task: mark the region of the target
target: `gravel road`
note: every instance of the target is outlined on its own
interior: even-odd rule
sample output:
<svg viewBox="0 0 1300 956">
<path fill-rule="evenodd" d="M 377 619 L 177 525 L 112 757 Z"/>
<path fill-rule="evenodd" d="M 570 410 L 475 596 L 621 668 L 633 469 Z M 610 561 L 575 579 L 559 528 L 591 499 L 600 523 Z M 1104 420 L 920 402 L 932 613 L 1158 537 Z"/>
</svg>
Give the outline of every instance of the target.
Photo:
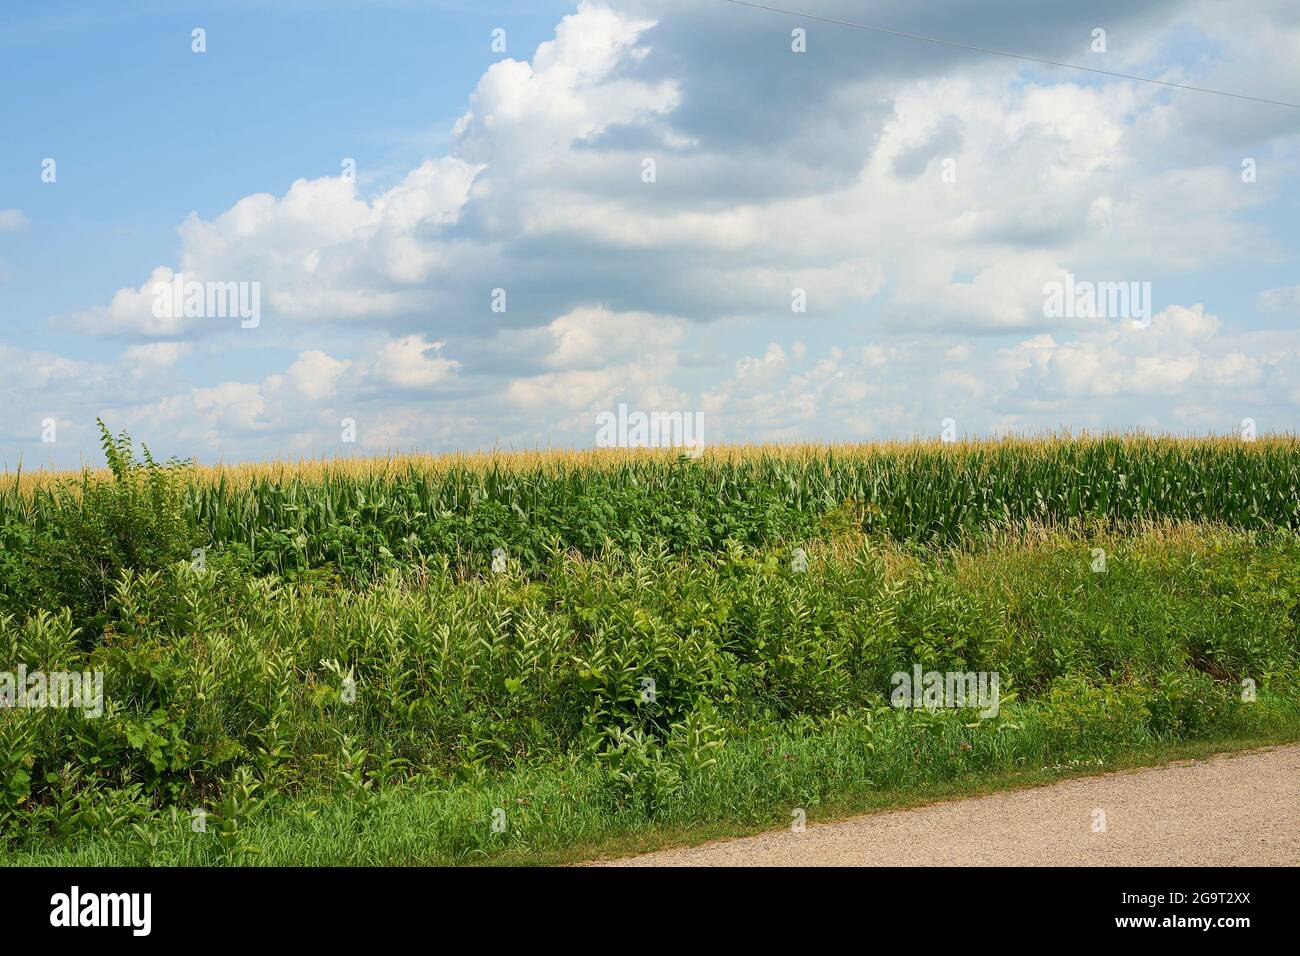
<svg viewBox="0 0 1300 956">
<path fill-rule="evenodd" d="M 1173 764 L 1165 767 L 1121 772 L 905 810 L 883 812 L 821 825 L 809 824 L 802 834 L 785 829 L 750 837 L 652 853 L 627 859 L 598 861 L 596 865 L 683 866 L 1097 865 L 1300 865 L 1300 745 L 1290 745 Z M 1104 831 L 1094 832 L 1094 819 L 1104 812 Z"/>
</svg>

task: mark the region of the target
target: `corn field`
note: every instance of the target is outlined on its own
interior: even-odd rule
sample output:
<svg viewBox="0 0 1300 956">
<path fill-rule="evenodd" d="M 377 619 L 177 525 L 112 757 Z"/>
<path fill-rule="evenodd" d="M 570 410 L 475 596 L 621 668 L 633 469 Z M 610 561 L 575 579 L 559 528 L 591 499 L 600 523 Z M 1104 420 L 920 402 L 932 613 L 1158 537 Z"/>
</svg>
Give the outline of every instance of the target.
<svg viewBox="0 0 1300 956">
<path fill-rule="evenodd" d="M 531 566 L 556 549 L 595 555 L 610 545 L 634 549 L 660 541 L 676 552 L 715 551 L 729 539 L 749 544 L 819 535 L 828 520 L 901 541 L 956 541 L 989 528 L 1064 527 L 1083 521 L 1118 526 L 1152 520 L 1215 522 L 1242 528 L 1300 528 L 1300 442 L 1291 437 L 1263 438 L 1251 444 L 1232 439 L 1100 437 L 963 443 L 723 448 L 694 461 L 662 452 L 566 452 L 347 460 L 193 469 L 186 484 L 184 516 L 194 546 L 244 545 L 264 569 L 284 572 L 329 563 L 370 568 L 432 554 L 475 563 L 499 546 Z M 58 506 L 56 489 L 101 478 L 43 473 L 6 479 L 0 498 L 0 528 L 41 528 Z"/>
</svg>

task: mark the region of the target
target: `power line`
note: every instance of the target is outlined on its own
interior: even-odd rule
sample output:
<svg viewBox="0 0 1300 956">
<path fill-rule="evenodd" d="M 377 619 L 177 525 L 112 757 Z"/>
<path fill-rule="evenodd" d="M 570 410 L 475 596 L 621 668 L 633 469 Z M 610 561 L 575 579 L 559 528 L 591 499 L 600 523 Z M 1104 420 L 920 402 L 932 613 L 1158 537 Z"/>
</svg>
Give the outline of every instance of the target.
<svg viewBox="0 0 1300 956">
<path fill-rule="evenodd" d="M 723 0 L 732 4 L 808 20 L 832 24 L 949 46 L 986 54 L 1000 56 L 1156 85 L 1262 103 L 1300 109 L 1300 104 L 1257 97 L 1225 91 L 1160 80 L 1148 77 L 1104 70 L 1070 63 L 983 47 L 960 42 L 901 31 L 850 21 L 809 14 L 743 0 Z"/>
</svg>

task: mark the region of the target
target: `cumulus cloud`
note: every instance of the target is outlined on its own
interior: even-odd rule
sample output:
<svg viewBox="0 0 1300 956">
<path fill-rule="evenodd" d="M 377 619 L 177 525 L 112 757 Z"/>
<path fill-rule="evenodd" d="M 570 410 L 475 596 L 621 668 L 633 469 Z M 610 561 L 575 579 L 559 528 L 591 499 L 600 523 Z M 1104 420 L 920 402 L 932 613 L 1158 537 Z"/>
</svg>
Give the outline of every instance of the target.
<svg viewBox="0 0 1300 956">
<path fill-rule="evenodd" d="M 429 342 L 419 335 L 410 335 L 384 344 L 379 348 L 369 366 L 369 373 L 375 380 L 402 389 L 426 389 L 444 382 L 461 366 L 459 362 L 441 357 L 444 341 Z"/>
<path fill-rule="evenodd" d="M 658 351 L 675 349 L 687 333 L 687 323 L 680 318 L 643 312 L 616 312 L 604 306 L 582 306 L 565 313 L 538 329 L 498 333 L 495 345 L 498 355 L 544 369 L 565 370 L 600 368 Z"/>
<path fill-rule="evenodd" d="M 914 339 L 856 349 L 832 347 L 816 362 L 796 362 L 778 343 L 771 343 L 763 354 L 740 359 L 731 377 L 703 394 L 701 407 L 713 418 L 713 433 L 738 442 L 753 436 L 774 440 L 806 434 L 806 422 L 820 421 L 823 432 L 844 439 L 937 434 L 943 418 L 955 418 L 960 429 L 973 434 L 1111 425 L 1118 421 L 1158 431 L 1202 430 L 1231 431 L 1241 418 L 1254 413 L 1278 431 L 1290 425 L 1271 411 L 1293 401 L 1300 374 L 1300 339 L 1266 334 L 1226 333 L 1220 319 L 1197 306 L 1171 306 L 1155 315 L 1147 329 L 1117 321 L 1060 335 L 1038 332 L 999 349 L 950 345 L 940 338 Z"/>
<path fill-rule="evenodd" d="M 338 380 L 351 364 L 351 361 L 335 359 L 320 350 L 312 350 L 301 354 L 289 368 L 282 381 L 299 394 L 308 400 L 318 402 L 328 398 L 334 394 Z"/>
<path fill-rule="evenodd" d="M 619 312 L 665 314 L 696 320 L 789 313 L 794 289 L 805 290 L 808 314 L 834 317 L 884 296 L 883 317 L 892 323 L 985 331 L 1042 324 L 1033 307 L 1044 273 L 1123 263 L 1144 278 L 1157 268 L 1191 268 L 1235 252 L 1253 231 L 1233 216 L 1257 200 L 1205 166 L 1144 161 L 1151 138 L 1168 139 L 1163 92 L 1126 83 L 1084 86 L 1068 75 L 1049 85 L 1020 81 L 1020 65 L 912 44 L 885 43 L 887 56 L 861 56 L 862 37 L 822 24 L 806 60 L 773 43 L 785 34 L 780 19 L 732 10 L 720 18 L 688 3 L 582 2 L 528 61 L 505 59 L 490 66 L 471 94 L 449 155 L 425 162 L 371 201 L 345 179 L 298 180 L 284 196 L 250 195 L 210 222 L 193 215 L 182 226 L 179 271 L 198 281 L 260 280 L 269 313 L 287 323 L 326 320 L 373 321 L 404 332 L 482 336 L 490 290 L 504 288 L 513 306 L 499 323 L 534 328 L 594 301 Z M 768 123 L 735 142 L 735 127 L 699 101 L 718 86 L 762 73 L 822 91 L 825 99 L 786 113 L 765 102 L 728 103 L 728 110 L 765 109 Z M 105 334 L 182 335 L 220 327 L 149 316 L 145 291 L 126 288 L 108 304 L 73 317 L 78 330 Z M 1090 36 L 1078 15 L 1033 9 L 1036 40 L 1063 44 L 1071 29 Z M 1010 29 L 1011 15 L 988 13 L 959 21 L 967 33 Z M 1109 3 L 1109 23 L 1146 22 L 1167 2 L 1136 10 Z M 851 143 L 826 133 L 827 122 L 854 131 Z M 736 55 L 760 41 L 769 45 L 760 60 Z M 808 174 L 818 155 L 841 172 Z M 708 51 L 686 35 L 692 29 L 714 43 Z M 722 45 L 713 24 L 728 26 L 728 43 Z M 701 109 L 717 125 L 700 127 Z M 807 137 L 789 135 L 811 121 Z"/>
<path fill-rule="evenodd" d="M 358 196 L 355 182 L 341 177 L 296 181 L 281 199 L 264 193 L 246 197 L 211 222 L 192 215 L 181 225 L 182 255 L 179 269 L 158 265 L 140 287 L 119 289 L 108 304 L 54 320 L 86 334 L 158 337 L 189 337 L 229 330 L 230 320 L 220 316 L 185 317 L 169 306 L 171 285 L 178 272 L 187 283 L 256 284 L 264 310 L 290 321 L 343 320 L 381 320 L 415 311 L 433 295 L 423 281 L 447 259 L 438 236 L 455 221 L 466 202 L 477 168 L 448 156 L 420 164 L 397 185 L 368 202 Z"/>
</svg>

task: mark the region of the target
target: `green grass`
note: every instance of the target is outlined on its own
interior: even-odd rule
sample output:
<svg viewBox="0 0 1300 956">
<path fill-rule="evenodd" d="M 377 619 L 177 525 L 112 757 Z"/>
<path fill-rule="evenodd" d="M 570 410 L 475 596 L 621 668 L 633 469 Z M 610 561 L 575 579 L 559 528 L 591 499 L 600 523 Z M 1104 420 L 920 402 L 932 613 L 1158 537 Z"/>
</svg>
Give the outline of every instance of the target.
<svg viewBox="0 0 1300 956">
<path fill-rule="evenodd" d="M 1006 721 L 979 731 L 942 716 L 921 730 L 889 714 L 837 722 L 728 743 L 715 766 L 664 802 L 653 816 L 638 808 L 610 809 L 601 776 L 589 765 L 531 768 L 476 785 L 395 788 L 363 800 L 344 794 L 289 801 L 260 810 L 242 822 L 236 839 L 224 840 L 216 832 L 193 833 L 186 816 L 61 844 L 34 845 L 7 858 L 16 866 L 301 865 L 514 865 L 565 864 L 747 834 L 789 825 L 794 807 L 802 808 L 811 822 L 1135 767 L 1206 756 L 1216 752 L 1300 741 L 1300 707 L 1265 697 L 1233 729 L 1211 739 L 1172 742 L 1142 737 L 1126 744 L 1063 751 L 1051 736 L 1051 719 L 1036 708 L 1016 707 Z M 506 833 L 492 832 L 493 810 L 505 809 Z"/>
</svg>

